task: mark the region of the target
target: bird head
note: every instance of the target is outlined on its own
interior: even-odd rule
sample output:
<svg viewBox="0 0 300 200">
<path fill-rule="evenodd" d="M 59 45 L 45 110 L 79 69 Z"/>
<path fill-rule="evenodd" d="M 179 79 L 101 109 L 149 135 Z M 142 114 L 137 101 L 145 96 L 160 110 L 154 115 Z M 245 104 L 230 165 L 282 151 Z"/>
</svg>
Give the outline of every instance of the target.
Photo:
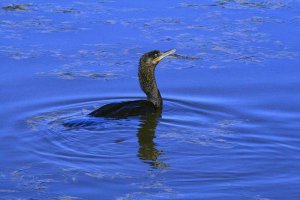
<svg viewBox="0 0 300 200">
<path fill-rule="evenodd" d="M 141 57 L 140 62 L 147 66 L 154 66 L 154 67 L 163 59 L 172 54 L 176 51 L 176 49 L 172 49 L 170 50 L 165 52 L 161 52 L 157 50 L 154 50 L 150 52 L 146 53 Z"/>
</svg>

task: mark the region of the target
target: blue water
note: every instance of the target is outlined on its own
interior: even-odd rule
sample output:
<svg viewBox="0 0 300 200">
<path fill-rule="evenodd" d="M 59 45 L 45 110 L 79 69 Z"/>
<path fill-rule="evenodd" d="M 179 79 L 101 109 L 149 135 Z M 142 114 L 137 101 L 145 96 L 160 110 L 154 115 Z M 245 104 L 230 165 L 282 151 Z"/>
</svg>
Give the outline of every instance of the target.
<svg viewBox="0 0 300 200">
<path fill-rule="evenodd" d="M 240 199 L 268 200 L 273 199 L 300 199 L 300 58 L 300 0 L 245 0 L 133 1 L 30 1 L 1 0 L 0 5 L 0 199 L 59 199 L 63 200 L 84 199 Z M 178 54 L 188 56 L 181 58 L 169 58 L 161 62 L 156 69 L 157 81 L 164 100 L 163 116 L 149 118 L 133 117 L 119 120 L 98 118 L 92 119 L 86 116 L 92 110 L 110 102 L 145 98 L 139 87 L 137 76 L 138 59 L 143 53 L 155 49 L 165 51 L 176 47 Z M 78 126 L 64 126 L 64 122 L 83 122 Z"/>
</svg>

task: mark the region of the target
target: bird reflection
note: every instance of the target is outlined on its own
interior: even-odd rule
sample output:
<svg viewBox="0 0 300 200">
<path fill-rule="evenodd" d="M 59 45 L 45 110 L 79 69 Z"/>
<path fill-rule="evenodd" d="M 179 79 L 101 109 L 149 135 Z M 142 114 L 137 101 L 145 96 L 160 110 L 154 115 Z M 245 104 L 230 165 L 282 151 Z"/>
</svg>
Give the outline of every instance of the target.
<svg viewBox="0 0 300 200">
<path fill-rule="evenodd" d="M 159 119 L 161 116 L 161 112 L 157 112 L 150 115 L 141 116 L 140 119 L 140 126 L 138 129 L 137 134 L 139 146 L 138 155 L 139 159 L 148 164 L 152 167 L 161 169 L 167 167 L 167 165 L 158 159 L 163 152 L 162 150 L 157 149 L 154 140 L 156 138 L 155 134 Z"/>
<path fill-rule="evenodd" d="M 159 112 L 155 112 L 147 115 L 143 115 L 138 118 L 140 123 L 137 132 L 137 136 L 139 147 L 137 154 L 138 158 L 145 163 L 149 164 L 152 168 L 159 169 L 163 169 L 169 166 L 163 162 L 159 157 L 163 154 L 162 150 L 157 149 L 155 141 L 156 135 L 155 136 L 157 126 L 161 117 L 161 111 Z M 102 123 L 98 120 L 99 118 L 90 117 L 88 118 L 68 119 L 62 123 L 64 127 L 68 130 L 78 129 L 93 130 L 103 129 Z M 110 122 L 119 121 L 114 119 L 108 119 L 112 121 Z"/>
</svg>

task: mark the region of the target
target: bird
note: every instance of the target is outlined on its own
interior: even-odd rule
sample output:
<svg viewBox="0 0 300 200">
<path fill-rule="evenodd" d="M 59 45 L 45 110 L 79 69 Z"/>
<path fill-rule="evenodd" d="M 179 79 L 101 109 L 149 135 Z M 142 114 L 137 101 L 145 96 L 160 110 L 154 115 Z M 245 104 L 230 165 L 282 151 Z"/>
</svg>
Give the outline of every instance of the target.
<svg viewBox="0 0 300 200">
<path fill-rule="evenodd" d="M 140 86 L 142 90 L 147 96 L 147 100 L 141 100 L 125 101 L 117 103 L 111 103 L 103 106 L 95 110 L 88 114 L 90 116 L 97 117 L 120 118 L 128 117 L 133 116 L 142 116 L 149 115 L 155 113 L 161 113 L 163 105 L 163 100 L 157 85 L 155 77 L 155 71 L 156 67 L 160 61 L 176 52 L 176 49 L 172 49 L 164 52 L 160 52 L 159 50 L 154 50 L 146 53 L 142 55 L 139 61 L 138 76 Z"/>
</svg>

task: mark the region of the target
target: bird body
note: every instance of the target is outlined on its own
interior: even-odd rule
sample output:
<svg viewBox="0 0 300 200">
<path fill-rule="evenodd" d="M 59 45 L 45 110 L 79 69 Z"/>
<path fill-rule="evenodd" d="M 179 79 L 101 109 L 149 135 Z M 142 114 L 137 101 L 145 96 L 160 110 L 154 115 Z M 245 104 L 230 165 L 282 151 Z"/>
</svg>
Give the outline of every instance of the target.
<svg viewBox="0 0 300 200">
<path fill-rule="evenodd" d="M 155 113 L 157 110 L 153 103 L 147 100 L 137 100 L 133 101 L 128 101 L 117 103 L 112 103 L 105 105 L 94 111 L 89 114 L 90 115 L 96 117 L 110 117 L 117 118 L 127 116 L 147 115 L 148 114 Z"/>
<path fill-rule="evenodd" d="M 162 53 L 160 51 L 156 50 L 146 53 L 140 58 L 139 67 L 138 73 L 140 86 L 143 91 L 147 96 L 147 100 L 141 100 L 129 101 L 117 103 L 111 103 L 103 106 L 94 111 L 89 114 L 90 116 L 99 117 L 106 117 L 119 118 L 131 116 L 135 116 L 146 115 L 162 111 L 163 101 L 159 90 L 156 83 L 155 76 L 155 69 L 158 63 L 164 58 L 174 53 L 177 50 L 173 49 Z"/>
</svg>

